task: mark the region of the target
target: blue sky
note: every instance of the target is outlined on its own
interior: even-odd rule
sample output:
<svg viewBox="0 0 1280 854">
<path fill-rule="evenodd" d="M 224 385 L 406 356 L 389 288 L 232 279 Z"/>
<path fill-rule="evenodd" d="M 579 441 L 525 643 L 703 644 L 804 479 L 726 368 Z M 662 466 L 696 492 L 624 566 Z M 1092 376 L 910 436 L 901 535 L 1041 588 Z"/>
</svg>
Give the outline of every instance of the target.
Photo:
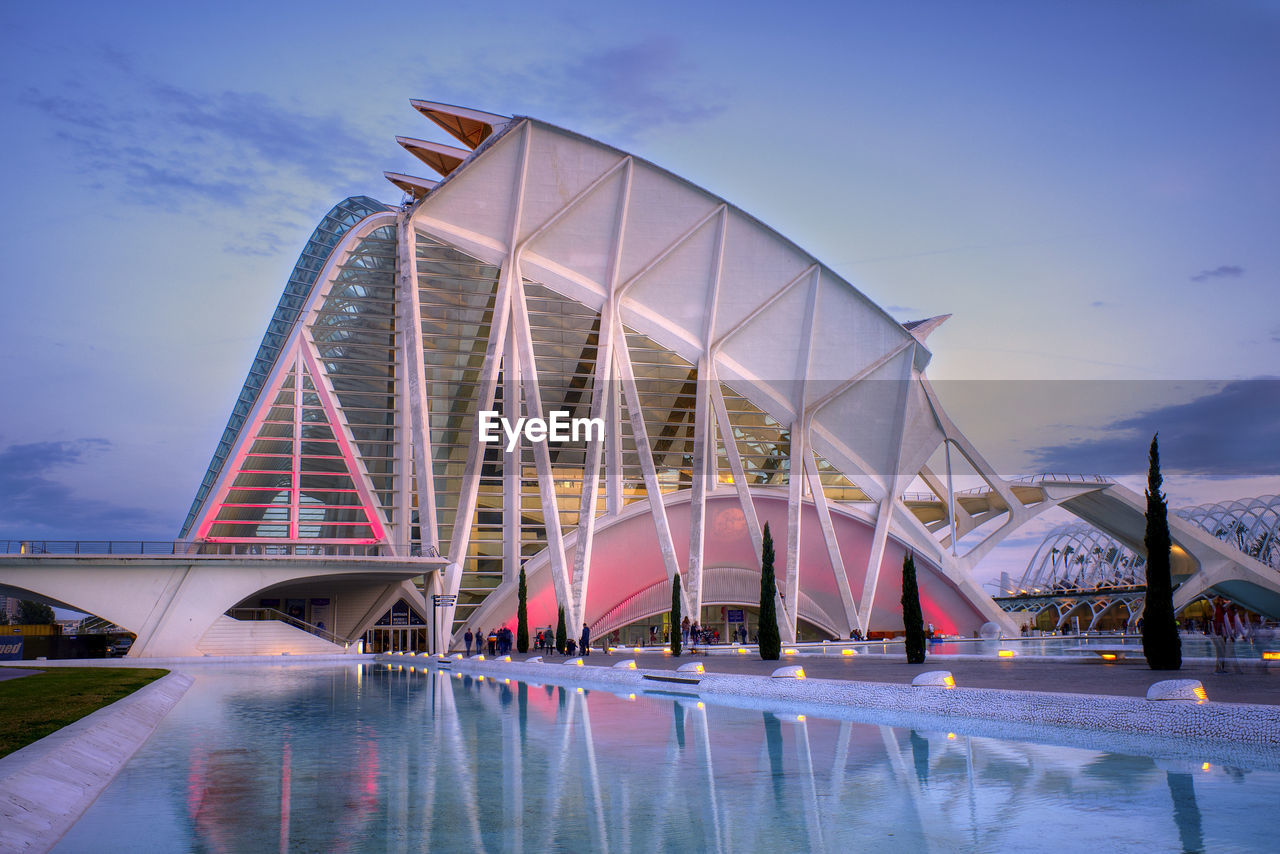
<svg viewBox="0 0 1280 854">
<path fill-rule="evenodd" d="M 1274 382 L 1239 383 L 1280 374 L 1280 100 L 1280 4 L 1272 2 L 1042 2 L 644 3 L 609 9 L 590 3 L 255 3 L 201 5 L 135 2 L 0 5 L 0 94 L 6 119 L 1 168 L 9 196 L 0 230 L 6 310 L 0 320 L 5 406 L 0 421 L 0 536 L 175 536 L 290 268 L 316 221 L 335 202 L 356 192 L 398 202 L 383 169 L 421 172 L 393 136 L 434 134 L 407 102 L 419 97 L 543 119 L 635 152 L 727 198 L 804 246 L 901 319 L 955 314 L 929 341 L 936 355 L 930 371 L 959 424 L 1010 475 L 1050 467 L 1130 476 L 1141 469 L 1151 429 L 1168 441 L 1169 490 L 1175 503 L 1276 492 L 1280 405 Z"/>
</svg>

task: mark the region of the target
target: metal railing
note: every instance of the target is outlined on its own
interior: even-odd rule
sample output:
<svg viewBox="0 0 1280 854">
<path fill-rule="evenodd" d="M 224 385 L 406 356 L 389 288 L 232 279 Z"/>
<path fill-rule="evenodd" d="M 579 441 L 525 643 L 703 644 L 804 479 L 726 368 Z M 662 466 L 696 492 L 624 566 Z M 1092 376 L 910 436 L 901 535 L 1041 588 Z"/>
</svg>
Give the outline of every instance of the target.
<svg viewBox="0 0 1280 854">
<path fill-rule="evenodd" d="M 1111 478 L 1100 475 L 1062 473 L 1040 473 L 1020 477 L 1009 480 L 1008 484 L 1023 486 L 1050 483 L 1072 483 L 1110 485 L 1116 482 Z M 901 499 L 905 502 L 928 503 L 942 503 L 946 500 L 930 492 L 909 492 L 901 494 Z M 955 491 L 956 496 L 974 496 L 992 493 L 993 489 L 984 485 Z"/>
<path fill-rule="evenodd" d="M 200 555 L 231 556 L 357 557 L 392 557 L 397 550 L 386 545 L 374 544 L 327 543 L 224 542 L 103 540 L 0 540 L 0 554 L 19 555 L 139 555 L 172 556 Z M 415 546 L 409 551 L 411 557 L 440 557 L 438 550 L 433 545 L 422 548 Z"/>
<path fill-rule="evenodd" d="M 350 643 L 350 639 L 341 637 L 321 627 L 271 608 L 233 608 L 225 612 L 227 616 L 240 621 L 252 621 L 257 622 L 278 621 L 300 629 L 336 645 L 344 646 Z"/>
</svg>

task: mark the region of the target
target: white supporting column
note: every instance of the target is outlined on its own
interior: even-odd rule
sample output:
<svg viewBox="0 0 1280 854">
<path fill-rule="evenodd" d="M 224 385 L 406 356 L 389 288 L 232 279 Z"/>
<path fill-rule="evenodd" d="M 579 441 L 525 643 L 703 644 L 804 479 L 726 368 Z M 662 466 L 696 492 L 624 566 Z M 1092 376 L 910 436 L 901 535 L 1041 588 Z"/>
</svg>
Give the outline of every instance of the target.
<svg viewBox="0 0 1280 854">
<path fill-rule="evenodd" d="M 612 412 L 616 399 L 614 359 L 615 337 L 618 331 L 615 291 L 620 266 L 633 169 L 629 157 L 625 165 L 623 193 L 616 214 L 613 238 L 613 250 L 606 286 L 606 297 L 601 309 L 598 327 L 595 370 L 593 379 L 591 417 L 606 420 L 606 436 L 588 441 L 585 454 L 583 481 L 580 496 L 576 547 L 571 586 L 574 608 L 582 620 L 586 620 L 586 603 L 597 514 L 601 460 L 606 438 L 612 435 L 611 452 L 617 447 L 616 435 L 611 433 L 619 426 Z M 607 512 L 615 512 L 611 506 L 614 501 L 621 503 L 616 484 L 606 483 Z M 609 473 L 616 476 L 619 472 L 615 469 Z"/>
<path fill-rule="evenodd" d="M 519 231 L 528 168 L 530 127 L 527 122 L 522 130 L 520 168 L 513 194 L 512 226 L 508 245 L 513 249 L 501 271 L 484 359 L 482 363 L 478 401 L 480 409 L 492 409 L 496 394 L 496 385 L 511 312 L 514 247 Z M 446 571 L 445 590 L 447 594 L 456 595 L 460 587 L 463 564 L 467 558 L 473 518 L 475 514 L 483 453 L 478 438 L 478 425 L 474 425 L 474 431 L 468 449 L 464 472 L 464 480 L 455 515 L 449 553 L 451 561 Z M 452 624 L 455 606 L 442 607 L 441 631 L 446 633 L 438 637 L 438 648 L 443 648 Z"/>
<path fill-rule="evenodd" d="M 505 440 L 502 448 L 503 497 L 503 583 L 518 583 L 519 570 L 522 563 L 523 435 L 519 435 L 514 448 L 508 451 Z M 504 345 L 503 376 L 503 415 L 513 423 L 520 417 L 522 390 L 520 378 L 520 362 L 515 340 L 514 329 L 509 327 Z"/>
<path fill-rule="evenodd" d="M 410 493 L 410 463 L 417 486 L 417 503 L 420 535 L 424 553 L 439 549 L 439 532 L 436 508 L 432 445 L 430 433 L 429 396 L 426 381 L 416 254 L 416 244 L 411 215 L 403 211 L 397 219 L 398 240 L 397 271 L 399 326 L 402 331 L 403 367 L 401 393 L 400 456 L 396 463 L 402 480 L 403 536 L 405 544 L 409 542 L 412 524 L 412 497 Z"/>
<path fill-rule="evenodd" d="M 548 442 L 531 442 L 534 455 L 550 561 L 550 570 L 557 600 L 565 606 L 566 626 L 572 638 L 580 633 L 582 616 L 574 606 L 570 592 L 569 572 L 559 514 L 558 499 Z M 520 363 L 523 396 L 527 418 L 545 420 L 526 301 L 517 261 L 516 268 L 512 275 L 515 282 L 512 303 L 512 330 Z"/>
<path fill-rule="evenodd" d="M 803 460 L 807 450 L 801 418 L 791 423 L 788 487 L 786 550 L 785 556 L 786 576 L 784 581 L 783 614 L 785 625 L 780 626 L 783 642 L 795 643 L 797 634 L 799 579 L 799 552 L 801 544 L 801 524 L 803 501 Z"/>
<path fill-rule="evenodd" d="M 701 622 L 705 533 L 705 509 L 707 492 L 715 486 L 716 431 L 710 396 L 714 372 L 712 368 L 714 357 L 711 346 L 715 328 L 728 218 L 727 210 L 722 207 L 705 303 L 705 319 L 702 332 L 703 353 L 698 362 L 695 384 L 694 444 L 691 475 L 692 483 L 689 560 L 686 579 L 692 612 Z"/>
<path fill-rule="evenodd" d="M 692 614 L 701 623 L 703 567 L 705 532 L 706 499 L 708 488 L 708 462 L 715 457 L 714 438 L 715 427 L 709 396 L 710 359 L 704 355 L 698 362 L 695 390 L 694 448 L 692 457 L 689 547 L 688 565 L 683 586 L 686 590 Z"/>
</svg>

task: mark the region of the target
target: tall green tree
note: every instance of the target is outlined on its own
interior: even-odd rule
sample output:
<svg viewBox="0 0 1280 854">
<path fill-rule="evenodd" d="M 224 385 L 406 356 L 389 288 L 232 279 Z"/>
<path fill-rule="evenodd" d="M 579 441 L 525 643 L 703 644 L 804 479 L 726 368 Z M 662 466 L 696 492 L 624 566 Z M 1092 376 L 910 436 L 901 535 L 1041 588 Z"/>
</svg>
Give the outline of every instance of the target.
<svg viewBox="0 0 1280 854">
<path fill-rule="evenodd" d="M 1178 670 L 1181 666 L 1181 647 L 1173 605 L 1173 592 L 1171 574 L 1171 538 L 1168 525 L 1165 495 L 1161 492 L 1162 480 L 1160 469 L 1157 432 L 1153 437 L 1149 451 L 1149 473 L 1148 477 L 1145 543 L 1147 552 L 1145 605 L 1142 620 L 1143 651 L 1150 668 L 1154 670 Z"/>
<path fill-rule="evenodd" d="M 567 639 L 567 635 L 564 608 L 560 607 L 558 610 L 558 619 L 555 638 L 555 644 L 557 651 L 561 654 L 565 654 L 567 647 L 566 643 Z"/>
<path fill-rule="evenodd" d="M 20 624 L 33 625 L 49 625 L 55 623 L 55 615 L 53 609 L 48 604 L 26 600 L 20 600 L 18 609 L 16 622 Z"/>
<path fill-rule="evenodd" d="M 902 574 L 902 584 L 901 601 L 905 634 L 906 659 L 909 664 L 919 664 L 924 662 L 926 657 L 924 621 L 920 604 L 916 571 L 913 554 L 908 552 L 904 559 Z"/>
<path fill-rule="evenodd" d="M 759 613 L 758 643 L 761 660 L 779 660 L 781 652 L 781 644 L 775 604 L 776 584 L 774 565 L 774 545 L 767 521 L 763 529 L 761 566 L 761 587 Z"/>
<path fill-rule="evenodd" d="M 518 586 L 518 623 L 516 639 L 516 648 L 519 653 L 527 653 L 529 649 L 529 625 L 527 607 L 527 587 L 525 570 L 523 565 L 520 570 Z"/>
<path fill-rule="evenodd" d="M 681 577 L 678 571 L 672 580 L 672 597 L 670 613 L 670 648 L 673 655 L 677 657 L 681 655 L 682 649 L 681 623 L 682 619 L 681 608 Z"/>
</svg>

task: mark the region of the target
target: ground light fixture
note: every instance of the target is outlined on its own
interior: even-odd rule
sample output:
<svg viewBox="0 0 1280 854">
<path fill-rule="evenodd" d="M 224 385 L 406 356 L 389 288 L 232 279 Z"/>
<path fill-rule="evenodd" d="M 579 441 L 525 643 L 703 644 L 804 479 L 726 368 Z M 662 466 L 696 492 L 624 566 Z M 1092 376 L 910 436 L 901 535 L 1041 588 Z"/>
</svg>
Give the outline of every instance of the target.
<svg viewBox="0 0 1280 854">
<path fill-rule="evenodd" d="M 997 652 L 998 657 L 1005 658 L 1012 658 L 1017 655 L 1016 651 L 1011 649 L 1002 649 Z"/>
<path fill-rule="evenodd" d="M 614 664 L 612 669 L 637 670 L 637 665 L 635 659 L 625 659 Z"/>
<path fill-rule="evenodd" d="M 787 678 L 802 679 L 806 678 L 803 667 L 799 665 L 789 665 L 776 669 L 771 675 L 772 678 Z"/>
<path fill-rule="evenodd" d="M 938 687 L 950 689 L 955 687 L 955 681 L 951 672 L 942 670 L 921 673 L 914 677 L 911 683 L 913 687 Z"/>
<path fill-rule="evenodd" d="M 524 660 L 524 663 L 543 663 L 543 656 L 534 656 Z"/>
<path fill-rule="evenodd" d="M 1152 684 L 1147 693 L 1146 699 L 1150 701 L 1173 700 L 1185 700 L 1202 703 L 1208 700 L 1203 684 L 1199 680 L 1187 679 L 1165 680 Z"/>
<path fill-rule="evenodd" d="M 693 673 L 702 674 L 706 672 L 704 665 L 700 662 L 691 662 L 680 665 L 675 672 L 682 673 Z"/>
<path fill-rule="evenodd" d="M 842 656 L 853 656 L 858 654 L 856 650 L 847 648 L 841 650 Z"/>
<path fill-rule="evenodd" d="M 581 667 L 585 665 L 584 661 L 581 657 L 577 657 L 563 662 L 564 665 Z"/>
</svg>

